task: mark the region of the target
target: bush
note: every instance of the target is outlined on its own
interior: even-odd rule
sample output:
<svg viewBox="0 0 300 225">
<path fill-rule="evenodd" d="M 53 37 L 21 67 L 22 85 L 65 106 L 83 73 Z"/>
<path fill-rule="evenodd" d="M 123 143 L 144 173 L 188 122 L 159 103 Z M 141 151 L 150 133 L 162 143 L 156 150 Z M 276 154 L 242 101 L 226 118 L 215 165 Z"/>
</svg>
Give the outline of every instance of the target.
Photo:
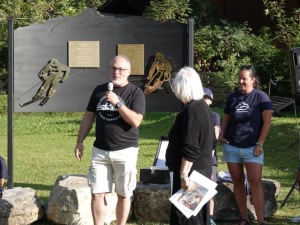
<svg viewBox="0 0 300 225">
<path fill-rule="evenodd" d="M 269 31 L 267 28 L 262 29 L 261 34 L 257 35 L 253 34 L 247 23 L 242 24 L 230 23 L 226 21 L 222 21 L 217 24 L 210 24 L 200 27 L 195 33 L 195 47 L 194 51 L 195 55 L 195 67 L 198 71 L 205 72 L 214 72 L 224 84 L 227 84 L 233 91 L 237 85 L 237 74 L 240 66 L 249 64 L 253 65 L 261 79 L 263 85 L 263 89 L 267 90 L 270 79 L 274 80 L 278 80 L 287 78 L 288 74 L 286 63 L 286 54 L 280 50 L 273 44 L 273 40 Z"/>
</svg>

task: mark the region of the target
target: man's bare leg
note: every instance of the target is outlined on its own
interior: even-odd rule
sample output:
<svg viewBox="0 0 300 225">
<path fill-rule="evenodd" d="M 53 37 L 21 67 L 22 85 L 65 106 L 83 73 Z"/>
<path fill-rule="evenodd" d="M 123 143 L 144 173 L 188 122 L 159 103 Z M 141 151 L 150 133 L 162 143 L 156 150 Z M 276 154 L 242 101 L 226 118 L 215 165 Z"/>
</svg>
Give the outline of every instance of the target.
<svg viewBox="0 0 300 225">
<path fill-rule="evenodd" d="M 92 194 L 92 196 L 91 207 L 94 224 L 95 225 L 104 225 L 105 218 L 107 209 L 107 203 L 105 197 L 105 193 L 99 193 L 95 194 Z"/>
<path fill-rule="evenodd" d="M 120 195 L 118 195 L 118 200 L 116 208 L 116 225 L 125 225 L 127 221 L 129 214 L 131 206 L 131 197 L 124 197 Z"/>
</svg>

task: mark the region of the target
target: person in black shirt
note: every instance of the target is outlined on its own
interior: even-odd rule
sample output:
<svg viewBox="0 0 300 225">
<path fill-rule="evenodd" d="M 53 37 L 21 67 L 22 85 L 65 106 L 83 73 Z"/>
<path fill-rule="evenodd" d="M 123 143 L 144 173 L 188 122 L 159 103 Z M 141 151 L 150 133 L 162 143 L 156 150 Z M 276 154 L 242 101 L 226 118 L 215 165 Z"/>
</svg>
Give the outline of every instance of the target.
<svg viewBox="0 0 300 225">
<path fill-rule="evenodd" d="M 0 156 L 0 199 L 2 198 L 4 190 L 5 180 L 6 179 L 8 178 L 8 174 L 6 164 L 4 158 Z"/>
<path fill-rule="evenodd" d="M 130 211 L 131 201 L 131 197 L 136 186 L 136 165 L 138 152 L 139 148 L 138 143 L 138 128 L 142 121 L 145 110 L 145 97 L 143 91 L 127 81 L 131 71 L 131 64 L 129 60 L 126 56 L 120 55 L 113 58 L 110 69 L 110 79 L 112 83 L 107 83 L 97 86 L 94 90 L 91 96 L 85 113 L 81 122 L 75 149 L 75 157 L 80 161 L 83 156 L 83 142 L 90 131 L 95 120 L 96 120 L 96 138 L 94 142 L 90 170 L 88 175 L 88 179 L 92 194 L 92 203 L 91 203 L 94 225 L 103 225 L 105 219 L 107 203 L 106 204 L 105 193 L 112 192 L 114 182 L 115 188 L 118 198 L 116 209 L 116 224 L 121 225 L 125 225 Z"/>
<path fill-rule="evenodd" d="M 262 171 L 264 159 L 264 143 L 268 135 L 271 124 L 272 108 L 272 104 L 267 94 L 262 91 L 258 90 L 258 78 L 252 66 L 242 66 L 239 72 L 238 77 L 239 90 L 232 93 L 228 96 L 224 110 L 223 120 L 221 124 L 221 131 L 219 137 L 219 141 L 222 145 L 223 149 L 222 161 L 227 163 L 227 166 L 232 178 L 234 186 L 234 195 L 240 212 L 241 220 L 235 225 L 245 225 L 249 224 L 246 193 L 244 167 L 246 168 L 247 176 L 251 190 L 251 197 L 255 210 L 257 218 L 257 224 L 261 225 L 265 225 L 264 218 L 264 193 L 262 185 Z"/>
<path fill-rule="evenodd" d="M 217 144 L 220 131 L 220 117 L 218 113 L 216 112 L 211 112 L 213 113 L 213 117 L 214 131 L 215 136 L 212 149 L 213 149 L 212 154 L 212 180 L 215 182 L 217 182 L 217 177 L 216 179 L 218 163 L 217 158 Z M 213 94 L 210 88 L 204 87 L 204 94 L 203 98 L 205 101 L 209 106 L 212 104 L 213 98 Z M 210 225 L 216 225 L 213 219 L 214 209 L 214 200 L 213 197 L 210 201 Z"/>
<path fill-rule="evenodd" d="M 212 172 L 212 149 L 214 129 L 213 123 L 212 112 L 210 108 L 203 99 L 203 90 L 202 83 L 198 74 L 192 67 L 184 67 L 179 71 L 174 80 L 172 85 L 176 96 L 183 104 L 183 107 L 177 115 L 174 123 L 169 132 L 169 143 L 166 152 L 166 164 L 173 173 L 173 178 L 172 195 L 180 189 L 192 190 L 192 186 L 193 182 L 189 179 L 189 175 L 195 170 L 210 179 Z M 190 218 L 186 218 L 178 208 L 172 204 L 171 206 L 170 221 L 170 225 L 205 225 L 209 224 L 209 203 L 206 203 L 196 216 L 191 216 Z"/>
</svg>

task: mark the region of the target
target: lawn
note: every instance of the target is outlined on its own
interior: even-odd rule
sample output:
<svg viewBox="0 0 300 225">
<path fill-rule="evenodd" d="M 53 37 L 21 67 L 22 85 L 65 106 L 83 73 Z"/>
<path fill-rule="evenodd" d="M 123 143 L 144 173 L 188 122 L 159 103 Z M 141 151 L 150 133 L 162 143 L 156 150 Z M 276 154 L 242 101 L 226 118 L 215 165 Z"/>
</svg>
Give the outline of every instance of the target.
<svg viewBox="0 0 300 225">
<path fill-rule="evenodd" d="M 80 121 L 83 114 L 82 112 L 72 113 L 65 113 L 15 113 L 14 118 L 14 148 L 13 183 L 14 187 L 31 187 L 36 190 L 37 196 L 46 202 L 52 187 L 56 179 L 59 175 L 70 174 L 86 174 L 89 166 L 92 145 L 94 138 L 94 131 L 89 135 L 84 143 L 85 148 L 83 161 L 77 161 L 74 155 L 74 149 Z M 278 210 L 273 216 L 267 219 L 267 224 L 281 225 L 292 224 L 289 219 L 300 214 L 300 194 L 295 190 L 289 198 L 285 206 L 280 209 L 280 206 L 287 195 L 294 182 L 299 158 L 299 127 L 297 118 L 300 113 L 300 111 L 296 117 L 292 108 L 283 113 L 283 117 L 272 119 L 272 127 L 268 138 L 265 144 L 265 164 L 262 177 L 279 181 L 281 185 L 281 189 L 278 198 Z M 146 113 L 145 118 L 140 128 L 140 149 L 138 161 L 138 169 L 151 166 L 154 159 L 160 136 L 166 136 L 174 120 L 176 113 L 155 113 Z M 7 125 L 6 96 L 1 95 L 0 100 L 0 155 L 7 159 Z M 226 165 L 220 161 L 222 153 L 220 146 L 218 147 L 219 163 L 219 170 L 227 170 Z M 229 225 L 233 223 L 219 220 L 217 224 Z M 129 224 L 140 224 L 132 219 Z M 218 108 L 213 108 L 221 114 L 222 109 Z"/>
</svg>

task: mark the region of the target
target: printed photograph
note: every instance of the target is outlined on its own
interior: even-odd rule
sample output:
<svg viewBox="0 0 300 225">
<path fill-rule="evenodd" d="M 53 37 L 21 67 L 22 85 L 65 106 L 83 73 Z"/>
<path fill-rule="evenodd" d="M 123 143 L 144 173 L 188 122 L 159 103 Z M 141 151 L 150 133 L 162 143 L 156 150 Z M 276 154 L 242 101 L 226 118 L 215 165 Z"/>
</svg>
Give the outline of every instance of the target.
<svg viewBox="0 0 300 225">
<path fill-rule="evenodd" d="M 197 207 L 205 195 L 208 191 L 208 189 L 195 182 L 193 182 L 193 188 L 189 190 L 183 192 L 179 198 L 178 197 L 178 202 L 186 207 L 191 210 L 194 211 Z"/>
</svg>

